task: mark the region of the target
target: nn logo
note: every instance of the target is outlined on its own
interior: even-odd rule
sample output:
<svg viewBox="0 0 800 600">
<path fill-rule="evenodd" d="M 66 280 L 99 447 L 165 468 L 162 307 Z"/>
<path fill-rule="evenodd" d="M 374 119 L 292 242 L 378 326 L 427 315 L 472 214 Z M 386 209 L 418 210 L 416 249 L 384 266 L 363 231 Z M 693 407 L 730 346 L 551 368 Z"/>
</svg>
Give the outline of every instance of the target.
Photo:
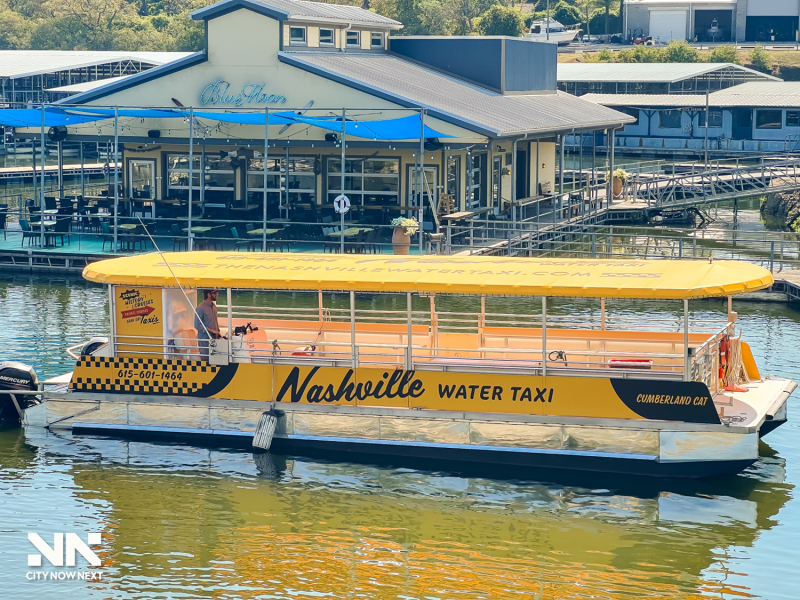
<svg viewBox="0 0 800 600">
<path fill-rule="evenodd" d="M 76 551 L 82 555 L 92 566 L 101 566 L 101 560 L 89 546 L 101 544 L 101 533 L 88 533 L 86 544 L 76 533 L 55 533 L 52 548 L 47 544 L 38 533 L 28 533 L 28 539 L 40 553 L 28 555 L 28 567 L 42 567 L 42 556 L 44 556 L 52 566 L 59 567 L 67 566 L 71 567 L 76 565 Z"/>
</svg>

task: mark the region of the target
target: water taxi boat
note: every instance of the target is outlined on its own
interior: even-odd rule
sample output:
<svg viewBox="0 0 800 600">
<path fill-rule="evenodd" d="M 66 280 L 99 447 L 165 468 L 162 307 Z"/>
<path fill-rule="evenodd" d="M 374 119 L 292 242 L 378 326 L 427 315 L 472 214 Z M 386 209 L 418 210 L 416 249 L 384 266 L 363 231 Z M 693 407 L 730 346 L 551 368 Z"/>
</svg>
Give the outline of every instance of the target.
<svg viewBox="0 0 800 600">
<path fill-rule="evenodd" d="M 285 452 L 343 453 L 355 458 L 377 461 L 402 457 L 429 461 L 601 471 L 652 476 L 693 477 L 739 471 L 757 460 L 759 437 L 786 421 L 786 400 L 797 385 L 790 380 L 762 375 L 738 329 L 730 297 L 771 286 L 772 274 L 757 265 L 730 261 L 556 259 L 450 256 L 335 255 L 292 253 L 187 252 L 142 254 L 89 264 L 83 274 L 87 280 L 107 285 L 111 316 L 108 336 L 69 350 L 77 357 L 74 372 L 49 380 L 40 401 L 20 410 L 26 427 L 70 428 L 74 433 L 184 439 L 250 446 L 265 416 L 273 416 L 272 447 Z M 659 300 L 676 310 L 667 319 L 609 317 L 605 300 Z M 220 289 L 218 312 L 221 338 L 205 341 L 194 311 L 205 289 Z M 690 321 L 690 300 L 728 297 L 727 319 Z M 599 307 L 593 314 L 553 314 L 554 303 L 566 297 Z M 279 300 L 283 293 L 294 295 L 294 303 Z"/>
</svg>

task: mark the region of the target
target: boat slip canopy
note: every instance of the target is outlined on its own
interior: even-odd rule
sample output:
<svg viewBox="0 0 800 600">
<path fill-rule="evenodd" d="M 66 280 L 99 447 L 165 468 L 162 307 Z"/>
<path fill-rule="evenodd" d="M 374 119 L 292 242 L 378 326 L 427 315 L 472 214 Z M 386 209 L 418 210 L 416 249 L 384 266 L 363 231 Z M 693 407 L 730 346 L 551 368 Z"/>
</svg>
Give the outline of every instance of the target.
<svg viewBox="0 0 800 600">
<path fill-rule="evenodd" d="M 773 277 L 767 269 L 750 263 L 731 261 L 561 259 L 454 256 L 401 256 L 335 255 L 300 253 L 280 255 L 269 253 L 182 252 L 178 253 L 153 253 L 94 262 L 84 269 L 83 276 L 88 280 L 107 284 L 160 287 L 177 287 L 176 277 L 185 288 L 197 288 L 424 293 L 482 295 L 662 299 L 683 299 L 724 296 L 759 290 L 772 285 Z"/>
</svg>

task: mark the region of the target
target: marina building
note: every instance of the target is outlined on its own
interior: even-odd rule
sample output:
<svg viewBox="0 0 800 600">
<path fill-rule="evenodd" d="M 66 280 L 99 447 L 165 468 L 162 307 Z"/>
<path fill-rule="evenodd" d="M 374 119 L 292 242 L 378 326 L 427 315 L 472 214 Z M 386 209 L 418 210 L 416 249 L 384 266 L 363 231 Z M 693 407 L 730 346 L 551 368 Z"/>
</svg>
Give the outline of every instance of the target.
<svg viewBox="0 0 800 600">
<path fill-rule="evenodd" d="M 752 82 L 712 93 L 708 97 L 708 137 L 710 150 L 741 152 L 790 152 L 800 149 L 800 82 Z M 625 112 L 636 120 L 628 124 L 617 134 L 616 143 L 618 147 L 654 150 L 701 150 L 705 149 L 706 123 L 706 96 L 695 94 L 677 95 L 589 94 L 582 98 Z M 580 140 L 570 137 L 569 142 L 578 144 Z"/>
<path fill-rule="evenodd" d="M 107 115 L 63 128 L 63 141 L 88 142 L 116 137 L 123 158 L 118 187 L 109 192 L 136 206 L 146 203 L 153 216 L 178 216 L 192 209 L 194 216 L 317 222 L 334 217 L 332 200 L 345 193 L 359 222 L 386 224 L 391 217 L 425 211 L 426 228 L 433 226 L 438 214 L 467 210 L 503 214 L 556 188 L 557 145 L 573 132 L 612 131 L 632 121 L 630 116 L 557 90 L 555 45 L 502 37 L 389 37 L 403 24 L 357 7 L 288 0 L 224 0 L 192 14 L 206 25 L 205 49 L 160 66 L 74 94 L 58 102 L 61 109 Z M 37 135 L 35 126 L 26 130 L 26 135 Z M 191 114 L 175 110 L 192 106 Z"/>
<path fill-rule="evenodd" d="M 734 42 L 795 43 L 799 41 L 798 28 L 800 21 L 800 6 L 793 0 L 705 0 L 701 1 L 685 0 L 624 0 L 624 33 L 627 39 L 643 36 L 650 36 L 663 43 L 676 39 L 692 41 L 717 43 Z"/>
</svg>

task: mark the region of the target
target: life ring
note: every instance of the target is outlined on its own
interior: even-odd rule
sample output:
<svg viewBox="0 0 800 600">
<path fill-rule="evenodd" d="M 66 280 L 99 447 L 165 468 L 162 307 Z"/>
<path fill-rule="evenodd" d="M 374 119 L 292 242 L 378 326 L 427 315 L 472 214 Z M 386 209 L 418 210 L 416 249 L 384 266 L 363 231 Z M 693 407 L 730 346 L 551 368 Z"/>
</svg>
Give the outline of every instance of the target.
<svg viewBox="0 0 800 600">
<path fill-rule="evenodd" d="M 342 194 L 335 198 L 334 203 L 333 201 L 335 212 L 338 214 L 345 214 L 350 211 L 351 204 L 349 200 L 346 196 Z"/>
</svg>

